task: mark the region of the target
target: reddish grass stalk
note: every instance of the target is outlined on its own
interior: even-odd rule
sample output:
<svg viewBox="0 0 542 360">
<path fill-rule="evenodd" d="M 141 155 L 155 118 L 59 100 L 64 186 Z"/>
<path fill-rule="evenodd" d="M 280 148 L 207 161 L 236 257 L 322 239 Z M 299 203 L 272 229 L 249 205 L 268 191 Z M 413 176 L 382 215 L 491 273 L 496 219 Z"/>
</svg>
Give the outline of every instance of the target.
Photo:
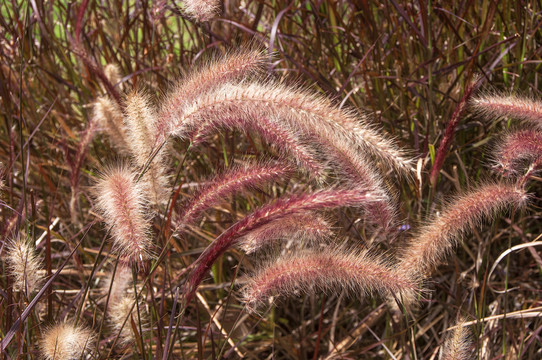
<svg viewBox="0 0 542 360">
<path fill-rule="evenodd" d="M 522 98 L 514 96 L 496 95 L 488 95 L 471 100 L 471 107 L 478 113 L 487 118 L 509 117 L 530 122 L 538 126 L 542 126 L 542 102 L 526 98 Z"/>
<path fill-rule="evenodd" d="M 291 173 L 292 169 L 288 166 L 276 163 L 278 164 L 259 164 L 231 169 L 212 180 L 194 194 L 191 200 L 184 204 L 178 216 L 178 224 L 175 232 L 181 231 L 186 226 L 193 223 L 207 209 L 218 202 L 223 200 L 228 195 L 247 188 L 256 187 L 264 183 L 285 178 Z"/>
<path fill-rule="evenodd" d="M 316 291 L 337 292 L 345 288 L 358 295 L 365 295 L 369 293 L 376 292 L 383 297 L 394 296 L 408 304 L 414 300 L 417 287 L 416 282 L 409 278 L 404 273 L 390 268 L 381 262 L 355 252 L 333 249 L 329 249 L 325 251 L 317 251 L 295 252 L 289 256 L 285 256 L 266 266 L 257 274 L 250 279 L 244 298 L 249 309 L 255 309 L 272 295 L 291 295 L 300 290 L 307 293 L 312 293 Z"/>
<path fill-rule="evenodd" d="M 290 215 L 304 213 L 308 211 L 339 207 L 364 205 L 368 202 L 379 201 L 379 196 L 366 191 L 356 189 L 334 190 L 324 190 L 311 194 L 303 194 L 279 199 L 273 203 L 264 206 L 234 224 L 213 241 L 200 256 L 196 263 L 196 267 L 189 276 L 183 292 L 185 299 L 185 304 L 189 303 L 192 299 L 198 286 L 211 268 L 213 264 L 225 251 L 238 244 L 240 238 L 249 232 L 272 221 L 284 218 Z"/>
<path fill-rule="evenodd" d="M 331 225 L 320 215 L 308 212 L 300 214 L 294 214 L 272 221 L 249 232 L 239 240 L 239 246 L 247 253 L 252 253 L 269 244 L 278 239 L 299 239 L 314 242 L 332 236 Z"/>
<path fill-rule="evenodd" d="M 432 169 L 430 175 L 430 183 L 433 188 L 435 188 L 440 171 L 441 170 L 452 143 L 456 128 L 467 106 L 469 100 L 473 94 L 474 90 L 477 89 L 480 84 L 480 78 L 474 78 L 467 86 L 462 97 L 456 107 L 446 128 L 444 135 L 437 151 Z"/>
<path fill-rule="evenodd" d="M 434 218 L 426 225 L 421 228 L 417 236 L 411 240 L 410 245 L 403 254 L 398 267 L 406 272 L 423 275 L 429 275 L 434 269 L 457 244 L 461 235 L 465 233 L 480 223 L 483 219 L 490 219 L 499 211 L 505 208 L 519 208 L 525 205 L 527 196 L 524 190 L 513 185 L 503 183 L 487 184 L 458 198 L 447 207 L 440 216 Z"/>
</svg>

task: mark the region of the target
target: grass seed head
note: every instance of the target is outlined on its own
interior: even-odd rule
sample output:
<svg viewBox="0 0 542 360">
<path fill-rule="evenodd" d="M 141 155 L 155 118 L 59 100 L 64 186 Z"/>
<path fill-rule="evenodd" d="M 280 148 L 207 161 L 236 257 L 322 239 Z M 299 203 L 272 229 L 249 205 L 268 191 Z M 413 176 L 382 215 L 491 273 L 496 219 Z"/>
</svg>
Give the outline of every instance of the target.
<svg viewBox="0 0 542 360">
<path fill-rule="evenodd" d="M 502 209 L 518 209 L 526 205 L 527 195 L 524 189 L 508 183 L 489 183 L 458 197 L 443 210 L 441 215 L 433 218 L 425 226 L 421 227 L 417 235 L 411 240 L 409 245 L 402 255 L 398 266 L 405 271 L 415 274 L 429 275 L 453 249 L 457 244 L 461 236 L 480 224 L 484 220 L 489 220 Z"/>
<path fill-rule="evenodd" d="M 364 296 L 371 293 L 377 293 L 384 297 L 393 296 L 404 301 L 408 305 L 414 300 L 417 290 L 416 282 L 404 273 L 387 266 L 384 262 L 367 256 L 356 251 L 347 251 L 343 249 L 327 249 L 323 251 L 315 251 L 295 252 L 288 256 L 282 256 L 275 261 L 263 267 L 256 275 L 251 278 L 245 292 L 245 301 L 250 309 L 256 308 L 272 295 L 291 296 L 299 291 L 307 293 L 312 293 L 318 291 L 337 292 L 346 287 L 350 292 Z"/>
<path fill-rule="evenodd" d="M 25 236 L 18 235 L 15 240 L 11 241 L 8 245 L 6 256 L 7 269 L 8 273 L 13 279 L 13 290 L 16 291 L 26 292 L 29 294 L 37 290 L 43 279 L 39 272 L 42 270 L 42 263 L 37 253 L 35 248 Z"/>
<path fill-rule="evenodd" d="M 139 263 L 150 256 L 149 220 L 146 214 L 145 198 L 141 184 L 136 181 L 136 175 L 127 165 L 120 165 L 106 170 L 102 178 L 95 186 L 98 201 L 97 205 L 108 226 L 110 226 L 115 250 L 120 253 L 122 257 L 134 262 Z"/>
<path fill-rule="evenodd" d="M 497 118 L 506 117 L 526 121 L 535 125 L 535 126 L 542 127 L 542 102 L 524 97 L 519 97 L 511 95 L 486 95 L 471 100 L 471 106 L 474 111 L 487 118 Z"/>
<path fill-rule="evenodd" d="M 91 330 L 80 326 L 75 326 L 71 323 L 60 323 L 44 330 L 42 338 L 39 345 L 42 356 L 47 360 L 66 360 L 79 359 L 83 357 L 85 353 L 91 352 L 94 344 L 95 336 Z"/>
</svg>

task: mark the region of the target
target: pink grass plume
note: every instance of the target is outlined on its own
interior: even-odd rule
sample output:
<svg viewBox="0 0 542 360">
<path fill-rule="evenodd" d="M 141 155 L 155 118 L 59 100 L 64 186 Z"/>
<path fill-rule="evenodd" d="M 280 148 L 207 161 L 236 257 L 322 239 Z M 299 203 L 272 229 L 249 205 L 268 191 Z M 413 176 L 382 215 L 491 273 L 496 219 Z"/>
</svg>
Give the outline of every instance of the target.
<svg viewBox="0 0 542 360">
<path fill-rule="evenodd" d="M 487 118 L 497 118 L 506 117 L 526 121 L 535 125 L 535 126 L 542 127 L 542 102 L 524 97 L 520 97 L 509 95 L 486 95 L 474 99 L 469 103 L 474 111 Z"/>
<path fill-rule="evenodd" d="M 307 211 L 306 213 L 294 214 L 272 221 L 255 229 L 239 239 L 239 246 L 247 253 L 253 253 L 277 240 L 284 239 L 290 239 L 301 240 L 311 242 L 317 242 L 333 236 L 330 224 L 321 215 Z"/>
<path fill-rule="evenodd" d="M 305 213 L 309 211 L 321 210 L 340 207 L 361 206 L 371 202 L 380 200 L 380 196 L 364 190 L 356 189 L 328 189 L 309 194 L 296 195 L 289 197 L 283 197 L 270 204 L 265 205 L 234 224 L 213 241 L 199 257 L 195 268 L 190 274 L 184 289 L 185 304 L 189 303 L 193 297 L 197 288 L 214 263 L 225 251 L 238 244 L 240 238 L 249 232 L 273 221 L 295 214 Z"/>
<path fill-rule="evenodd" d="M 199 97 L 228 82 L 241 79 L 245 79 L 260 71 L 264 63 L 265 57 L 262 51 L 254 50 L 238 50 L 204 63 L 188 74 L 169 92 L 165 99 L 157 117 L 158 121 L 158 133 L 162 139 L 168 136 L 175 128 L 176 119 L 180 116 L 183 109 Z"/>
<path fill-rule="evenodd" d="M 459 197 L 447 206 L 440 216 L 436 216 L 426 225 L 422 227 L 401 256 L 399 267 L 407 272 L 416 273 L 422 276 L 430 274 L 456 246 L 461 236 L 478 225 L 483 220 L 489 219 L 499 211 L 508 208 L 518 209 L 526 205 L 527 195 L 524 190 L 512 184 L 502 183 L 491 183 L 482 186 Z"/>
<path fill-rule="evenodd" d="M 352 111 L 342 110 L 332 105 L 329 100 L 303 90 L 287 87 L 281 84 L 271 82 L 263 83 L 253 82 L 248 84 L 240 83 L 234 83 L 226 84 L 211 91 L 203 93 L 193 101 L 180 106 L 177 115 L 176 122 L 172 128 L 175 135 L 196 141 L 201 133 L 208 133 L 208 127 L 215 127 L 224 119 L 241 118 L 246 122 L 257 122 L 261 119 L 279 119 L 311 140 L 319 143 L 318 138 L 329 138 L 336 134 L 346 137 L 359 149 L 368 153 L 403 174 L 410 174 L 412 170 L 412 160 L 389 139 L 366 122 L 364 117 Z"/>
<path fill-rule="evenodd" d="M 148 258 L 150 254 L 151 241 L 149 237 L 149 222 L 146 214 L 144 193 L 141 184 L 136 181 L 136 174 L 126 166 L 121 165 L 106 170 L 102 178 L 95 186 L 97 197 L 97 206 L 108 225 L 112 228 L 111 233 L 114 243 L 114 249 L 125 259 L 138 263 Z"/>
<path fill-rule="evenodd" d="M 521 176 L 520 183 L 524 183 L 531 175 L 542 169 L 542 132 L 532 129 L 527 129 L 509 133 L 500 140 L 497 145 L 493 156 L 496 169 L 506 175 L 511 176 Z"/>
<path fill-rule="evenodd" d="M 236 192 L 259 186 L 267 182 L 281 180 L 288 177 L 292 173 L 292 168 L 286 165 L 279 163 L 259 163 L 230 169 L 222 174 L 217 176 L 197 191 L 187 203 L 183 205 L 178 217 L 176 232 L 180 231 L 186 226 L 193 223 L 205 210 L 221 201 L 227 196 Z"/>
<path fill-rule="evenodd" d="M 374 292 L 383 297 L 393 296 L 409 305 L 415 298 L 417 290 L 416 282 L 406 276 L 404 272 L 397 271 L 380 261 L 355 251 L 347 251 L 339 249 L 327 249 L 323 251 L 313 251 L 295 252 L 288 256 L 283 256 L 263 267 L 257 274 L 250 278 L 245 293 L 244 299 L 250 309 L 258 308 L 263 302 L 273 295 L 291 296 L 299 292 L 306 293 L 313 293 L 319 291 L 339 293 L 343 288 L 358 296 L 362 296 Z"/>
</svg>

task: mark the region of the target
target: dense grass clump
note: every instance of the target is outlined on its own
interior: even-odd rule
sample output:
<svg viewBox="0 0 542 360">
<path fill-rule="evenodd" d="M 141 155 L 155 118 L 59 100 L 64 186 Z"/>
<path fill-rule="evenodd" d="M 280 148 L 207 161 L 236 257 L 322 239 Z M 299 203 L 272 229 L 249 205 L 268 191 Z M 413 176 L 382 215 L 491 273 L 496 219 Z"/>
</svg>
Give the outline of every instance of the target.
<svg viewBox="0 0 542 360">
<path fill-rule="evenodd" d="M 209 0 L 110 2 L 84 0 L 78 3 L 13 1 L 0 3 L 0 163 L 0 347 L 4 358 L 53 359 L 175 359 L 180 358 L 317 359 L 354 358 L 381 359 L 483 359 L 498 358 L 537 359 L 542 356 L 540 299 L 542 260 L 539 254 L 542 153 L 542 96 L 538 89 L 541 4 L 481 0 L 452 4 L 385 1 L 213 1 Z"/>
</svg>

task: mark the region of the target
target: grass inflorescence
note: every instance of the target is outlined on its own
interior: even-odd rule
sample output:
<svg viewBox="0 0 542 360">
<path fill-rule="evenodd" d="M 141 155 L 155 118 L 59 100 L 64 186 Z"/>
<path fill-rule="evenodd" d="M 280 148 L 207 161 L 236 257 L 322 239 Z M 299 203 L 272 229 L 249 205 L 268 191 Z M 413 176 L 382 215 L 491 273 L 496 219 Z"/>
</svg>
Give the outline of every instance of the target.
<svg viewBox="0 0 542 360">
<path fill-rule="evenodd" d="M 3 358 L 56 359 L 296 358 L 441 359 L 500 358 L 537 359 L 541 357 L 540 274 L 540 171 L 542 167 L 542 96 L 538 89 L 540 5 L 486 0 L 454 3 L 377 1 L 174 1 L 98 2 L 85 0 L 77 3 L 12 1 L 0 3 L 0 117 L 0 266 L 0 349 Z"/>
</svg>

